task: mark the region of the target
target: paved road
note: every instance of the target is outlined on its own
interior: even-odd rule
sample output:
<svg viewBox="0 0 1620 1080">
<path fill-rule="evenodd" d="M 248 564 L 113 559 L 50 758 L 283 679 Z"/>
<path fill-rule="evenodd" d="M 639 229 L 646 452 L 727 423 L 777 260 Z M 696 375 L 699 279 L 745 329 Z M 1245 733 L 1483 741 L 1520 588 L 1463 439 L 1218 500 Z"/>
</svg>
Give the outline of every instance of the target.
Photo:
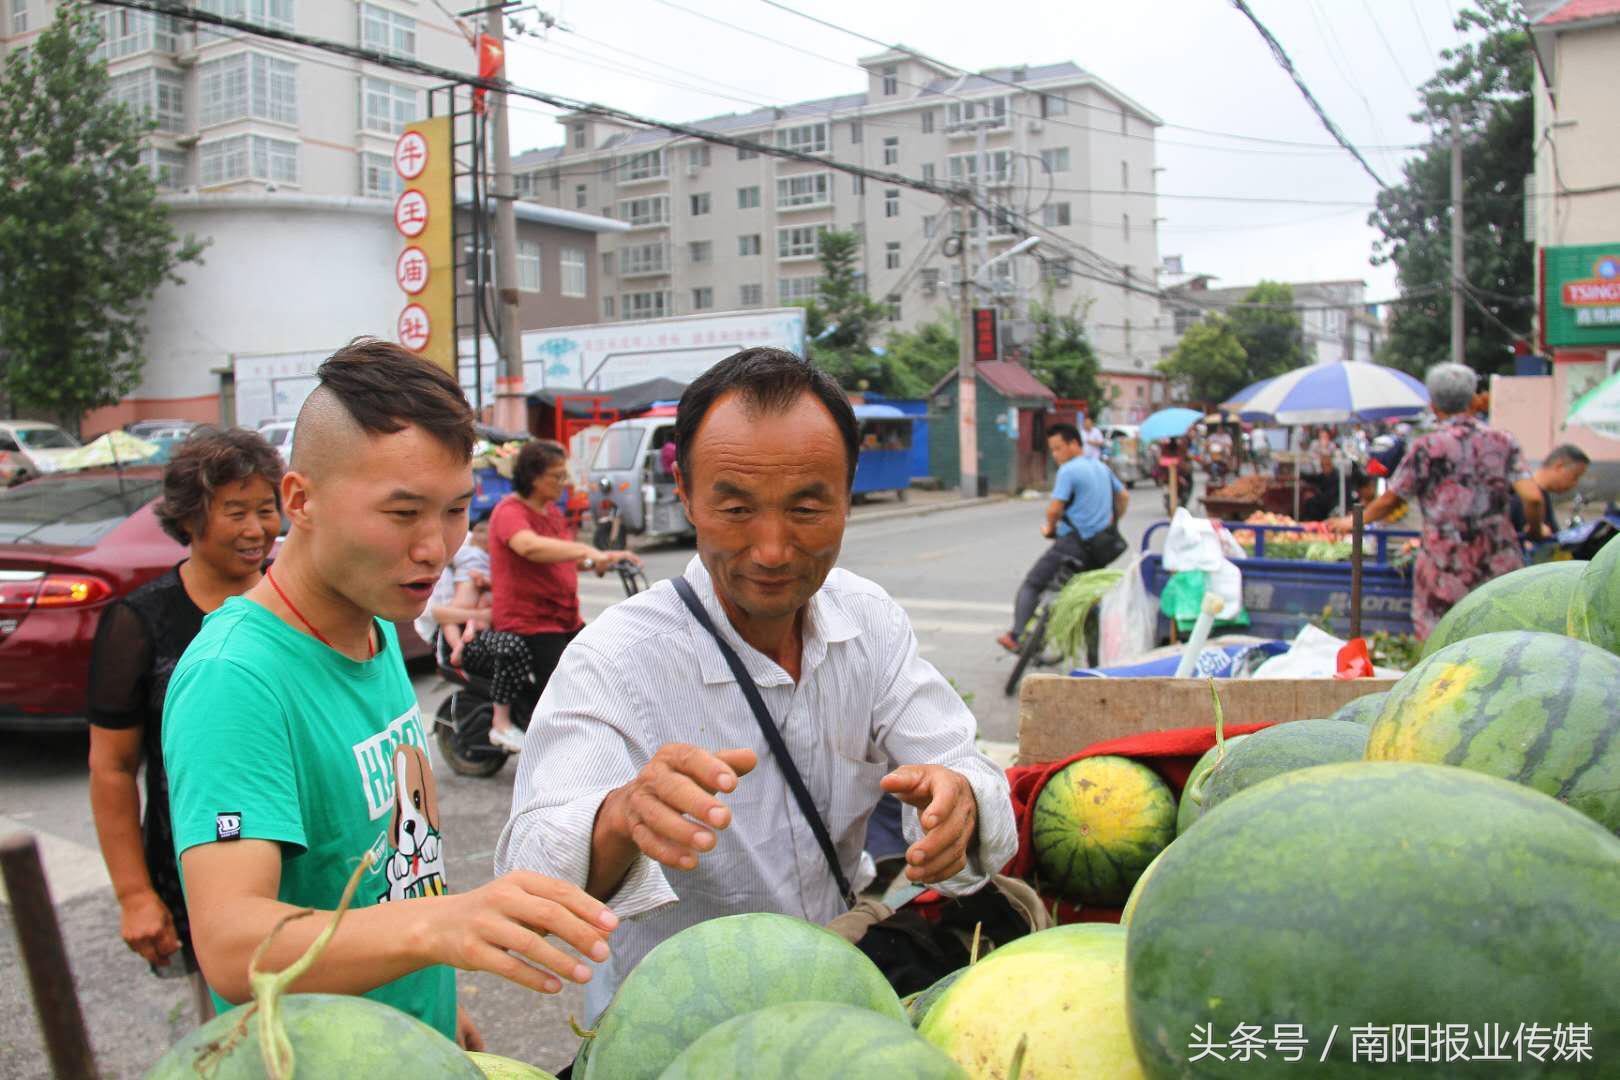
<svg viewBox="0 0 1620 1080">
<path fill-rule="evenodd" d="M 79 989 L 104 1076 L 137 1077 L 193 1025 L 181 984 L 153 979 L 117 937 L 118 911 L 99 858 L 86 800 L 83 739 L 0 736 L 0 834 L 24 827 L 40 834 Z M 1012 593 L 1025 570 L 1046 544 L 1037 534 L 1042 502 L 1017 501 L 920 516 L 856 521 L 846 536 L 841 566 L 878 581 L 908 610 L 925 656 L 969 697 L 984 738 L 1009 741 L 1016 738 L 1016 703 L 1001 694 L 1011 660 L 992 640 L 1009 624 Z M 487 976 L 461 975 L 463 1000 L 483 1028 L 492 1050 L 555 1069 L 571 1058 L 577 1041 L 568 1033 L 567 1018 L 581 1010 L 582 995 L 572 992 L 546 999 Z M 472 887 L 490 878 L 493 842 L 508 813 L 513 769 L 488 780 L 468 780 L 438 769 L 451 883 L 460 888 Z M 48 1073 L 12 936 L 8 928 L 0 939 L 0 1049 L 0 1080 L 42 1077 Z M 690 545 L 654 548 L 646 553 L 653 580 L 678 574 L 693 554 Z M 587 578 L 581 590 L 587 620 L 623 596 L 616 581 Z M 1159 512 L 1157 492 L 1140 489 L 1125 525 L 1132 544 Z M 425 712 L 432 712 L 445 691 L 434 676 L 425 674 L 415 679 Z"/>
</svg>

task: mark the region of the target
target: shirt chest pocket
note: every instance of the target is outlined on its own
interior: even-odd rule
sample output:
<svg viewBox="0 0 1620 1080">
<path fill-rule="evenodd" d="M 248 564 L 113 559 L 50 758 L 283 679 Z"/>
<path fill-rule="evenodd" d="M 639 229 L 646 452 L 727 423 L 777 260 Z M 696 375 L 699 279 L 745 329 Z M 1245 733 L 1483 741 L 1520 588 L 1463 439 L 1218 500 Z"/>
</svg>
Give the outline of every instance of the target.
<svg viewBox="0 0 1620 1080">
<path fill-rule="evenodd" d="M 864 843 L 866 821 L 882 795 L 880 780 L 891 771 L 887 764 L 850 760 L 840 755 L 833 758 L 830 797 L 828 804 L 827 827 L 836 847 L 843 849 L 852 842 L 858 847 Z"/>
</svg>

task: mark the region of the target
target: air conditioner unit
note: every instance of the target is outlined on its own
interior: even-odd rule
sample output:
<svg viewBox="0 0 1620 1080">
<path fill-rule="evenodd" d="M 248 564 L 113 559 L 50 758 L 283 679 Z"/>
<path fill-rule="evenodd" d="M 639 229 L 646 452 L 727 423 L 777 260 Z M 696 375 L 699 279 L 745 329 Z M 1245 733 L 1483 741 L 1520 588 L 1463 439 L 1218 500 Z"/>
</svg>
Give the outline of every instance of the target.
<svg viewBox="0 0 1620 1080">
<path fill-rule="evenodd" d="M 195 65 L 199 56 L 194 49 L 174 54 L 173 61 L 176 66 L 184 69 L 188 69 Z"/>
<path fill-rule="evenodd" d="M 177 147 L 189 149 L 197 144 L 199 137 L 195 132 L 177 136 L 174 141 Z"/>
<path fill-rule="evenodd" d="M 1044 124 L 1043 120 L 1036 118 L 1030 118 L 1026 124 L 1026 130 L 1031 133 L 1041 133 L 1044 129 Z"/>
</svg>

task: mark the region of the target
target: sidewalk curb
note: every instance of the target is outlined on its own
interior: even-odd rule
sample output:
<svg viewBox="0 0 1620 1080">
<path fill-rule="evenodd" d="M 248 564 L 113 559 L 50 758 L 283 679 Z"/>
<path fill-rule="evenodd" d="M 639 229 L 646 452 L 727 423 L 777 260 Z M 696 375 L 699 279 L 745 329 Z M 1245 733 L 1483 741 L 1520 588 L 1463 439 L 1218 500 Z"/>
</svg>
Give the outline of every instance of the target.
<svg viewBox="0 0 1620 1080">
<path fill-rule="evenodd" d="M 847 526 L 915 517 L 1012 501 L 1012 496 L 998 494 L 989 496 L 946 502 L 934 503 L 874 512 L 870 514 L 850 515 Z"/>
</svg>

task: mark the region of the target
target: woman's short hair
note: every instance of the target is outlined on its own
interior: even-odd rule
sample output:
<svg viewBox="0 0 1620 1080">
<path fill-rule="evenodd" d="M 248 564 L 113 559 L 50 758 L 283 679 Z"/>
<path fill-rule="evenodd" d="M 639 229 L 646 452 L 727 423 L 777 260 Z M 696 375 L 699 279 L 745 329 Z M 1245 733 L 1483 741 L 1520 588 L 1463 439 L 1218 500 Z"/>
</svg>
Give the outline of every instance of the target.
<svg viewBox="0 0 1620 1080">
<path fill-rule="evenodd" d="M 238 427 L 223 429 L 204 427 L 196 429 L 176 451 L 165 470 L 161 498 L 154 512 L 164 532 L 181 544 L 189 545 L 204 529 L 215 494 L 222 487 L 260 475 L 271 487 L 280 506 L 279 486 L 284 470 L 283 459 L 259 433 Z"/>
<path fill-rule="evenodd" d="M 544 439 L 534 439 L 525 443 L 519 451 L 513 469 L 513 488 L 521 498 L 527 498 L 532 490 L 534 481 L 567 459 L 567 450 L 560 442 Z"/>
<path fill-rule="evenodd" d="M 1430 396 L 1431 407 L 1436 413 L 1449 415 L 1463 412 L 1470 407 L 1477 389 L 1478 377 L 1472 369 L 1461 364 L 1447 362 L 1435 365 L 1428 370 L 1424 381 Z"/>
</svg>

